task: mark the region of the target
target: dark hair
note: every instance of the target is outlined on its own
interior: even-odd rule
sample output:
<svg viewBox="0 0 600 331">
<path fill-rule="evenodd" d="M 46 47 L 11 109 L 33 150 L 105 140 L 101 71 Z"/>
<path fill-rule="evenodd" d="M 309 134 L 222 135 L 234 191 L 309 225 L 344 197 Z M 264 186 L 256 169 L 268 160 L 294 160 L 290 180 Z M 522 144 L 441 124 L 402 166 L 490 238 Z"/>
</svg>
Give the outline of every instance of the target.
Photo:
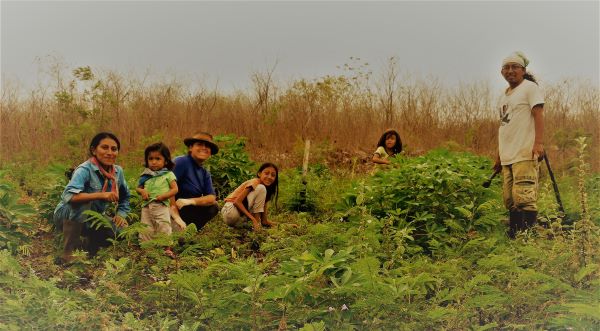
<svg viewBox="0 0 600 331">
<path fill-rule="evenodd" d="M 395 144 L 392 148 L 393 155 L 398 154 L 402 151 L 402 142 L 400 137 L 397 131 L 395 130 L 390 129 L 385 131 L 380 138 L 378 142 L 377 147 L 382 147 L 386 148 L 385 140 L 391 135 L 395 135 L 396 139 L 396 143 Z"/>
<path fill-rule="evenodd" d="M 268 162 L 262 164 L 259 168 L 257 172 L 257 178 L 259 173 L 260 173 L 265 169 L 270 167 L 274 168 L 276 172 L 276 176 L 274 181 L 270 186 L 266 187 L 267 191 L 266 202 L 270 201 L 274 196 L 275 198 L 275 205 L 277 205 L 278 191 L 278 175 L 279 171 L 277 166 L 275 164 Z"/>
<path fill-rule="evenodd" d="M 172 170 L 174 166 L 174 164 L 171 159 L 171 156 L 169 148 L 164 144 L 162 142 L 158 142 L 150 145 L 145 148 L 144 155 L 145 167 L 147 168 L 149 167 L 148 162 L 148 158 L 150 153 L 153 152 L 158 152 L 164 157 L 165 161 L 165 167 L 170 170 Z"/>
<path fill-rule="evenodd" d="M 536 84 L 538 84 L 536 79 L 532 73 L 525 71 L 523 78 L 527 80 L 531 81 Z"/>
<path fill-rule="evenodd" d="M 109 138 L 115 141 L 117 145 L 117 149 L 120 150 L 120 143 L 118 139 L 113 133 L 107 132 L 101 132 L 97 134 L 92 138 L 92 139 L 89 146 L 89 152 L 90 156 L 94 156 L 93 155 L 92 151 L 100 144 L 101 140 L 106 139 L 104 138 Z"/>
</svg>

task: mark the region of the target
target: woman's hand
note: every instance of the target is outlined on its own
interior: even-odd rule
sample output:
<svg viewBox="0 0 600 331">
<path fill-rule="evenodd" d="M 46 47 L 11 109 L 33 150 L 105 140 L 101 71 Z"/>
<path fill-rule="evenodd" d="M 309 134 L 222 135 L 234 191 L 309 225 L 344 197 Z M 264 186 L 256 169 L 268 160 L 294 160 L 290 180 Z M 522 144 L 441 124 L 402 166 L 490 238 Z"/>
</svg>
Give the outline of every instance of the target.
<svg viewBox="0 0 600 331">
<path fill-rule="evenodd" d="M 107 201 L 112 202 L 116 202 L 119 200 L 118 196 L 116 192 L 102 192 L 101 195 L 102 193 L 101 199 Z"/>
<path fill-rule="evenodd" d="M 123 218 L 122 217 L 117 215 L 113 219 L 114 224 L 118 227 L 121 228 L 126 227 L 128 226 L 128 222 Z"/>
<path fill-rule="evenodd" d="M 252 219 L 253 227 L 254 231 L 257 232 L 261 230 L 261 226 L 259 222 L 255 219 Z"/>
</svg>

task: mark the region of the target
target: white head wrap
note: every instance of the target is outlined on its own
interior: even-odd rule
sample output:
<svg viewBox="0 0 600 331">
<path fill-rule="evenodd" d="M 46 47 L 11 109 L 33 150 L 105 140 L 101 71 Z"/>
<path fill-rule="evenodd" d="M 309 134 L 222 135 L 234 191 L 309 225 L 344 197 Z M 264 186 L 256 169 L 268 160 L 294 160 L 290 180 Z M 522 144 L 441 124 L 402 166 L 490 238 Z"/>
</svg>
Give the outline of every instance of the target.
<svg viewBox="0 0 600 331">
<path fill-rule="evenodd" d="M 511 54 L 503 60 L 502 65 L 503 66 L 509 63 L 516 63 L 526 68 L 529 63 L 529 61 L 527 58 L 522 52 L 518 51 L 517 51 Z"/>
</svg>

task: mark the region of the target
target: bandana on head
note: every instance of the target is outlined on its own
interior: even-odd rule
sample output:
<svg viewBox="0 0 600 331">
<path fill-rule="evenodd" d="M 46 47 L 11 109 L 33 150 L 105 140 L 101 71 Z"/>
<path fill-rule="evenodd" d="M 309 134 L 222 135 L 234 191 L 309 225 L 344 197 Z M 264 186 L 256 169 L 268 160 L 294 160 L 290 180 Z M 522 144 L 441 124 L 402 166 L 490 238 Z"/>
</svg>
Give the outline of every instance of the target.
<svg viewBox="0 0 600 331">
<path fill-rule="evenodd" d="M 117 186 L 116 170 L 114 166 L 110 166 L 110 172 L 106 171 L 100 164 L 96 157 L 91 157 L 89 160 L 90 162 L 98 167 L 101 173 L 105 178 L 104 184 L 103 185 L 102 192 L 107 192 L 108 182 L 112 181 L 111 191 L 117 194 L 117 198 L 119 194 L 119 193 L 117 189 L 118 184 Z"/>
<path fill-rule="evenodd" d="M 502 65 L 503 66 L 509 63 L 516 63 L 522 66 L 522 67 L 526 67 L 529 63 L 529 61 L 525 55 L 521 52 L 517 51 L 511 54 L 503 60 Z"/>
</svg>

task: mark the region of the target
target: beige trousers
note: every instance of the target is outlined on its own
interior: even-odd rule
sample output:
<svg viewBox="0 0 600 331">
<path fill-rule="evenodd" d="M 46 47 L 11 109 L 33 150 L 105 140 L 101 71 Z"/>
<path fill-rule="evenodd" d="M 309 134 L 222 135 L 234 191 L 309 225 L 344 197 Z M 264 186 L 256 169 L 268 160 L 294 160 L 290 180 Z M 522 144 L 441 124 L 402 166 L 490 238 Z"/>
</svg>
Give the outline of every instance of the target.
<svg viewBox="0 0 600 331">
<path fill-rule="evenodd" d="M 538 184 L 539 172 L 539 162 L 536 160 L 528 160 L 515 163 L 510 165 L 502 166 L 503 184 L 503 199 L 506 208 L 511 211 L 537 211 Z"/>
<path fill-rule="evenodd" d="M 266 201 L 266 187 L 260 183 L 253 191 L 249 193 L 247 197 L 248 205 L 248 210 L 251 214 L 255 214 L 264 212 Z M 223 219 L 226 224 L 230 226 L 238 226 L 242 224 L 245 220 L 245 216 L 238 210 L 232 202 L 226 202 L 221 211 Z"/>
<path fill-rule="evenodd" d="M 169 207 L 160 202 L 154 201 L 142 208 L 141 217 L 141 223 L 148 225 L 148 227 L 142 232 L 140 232 L 140 238 L 141 242 L 153 239 L 158 234 L 163 234 L 170 235 L 172 232 Z"/>
</svg>

